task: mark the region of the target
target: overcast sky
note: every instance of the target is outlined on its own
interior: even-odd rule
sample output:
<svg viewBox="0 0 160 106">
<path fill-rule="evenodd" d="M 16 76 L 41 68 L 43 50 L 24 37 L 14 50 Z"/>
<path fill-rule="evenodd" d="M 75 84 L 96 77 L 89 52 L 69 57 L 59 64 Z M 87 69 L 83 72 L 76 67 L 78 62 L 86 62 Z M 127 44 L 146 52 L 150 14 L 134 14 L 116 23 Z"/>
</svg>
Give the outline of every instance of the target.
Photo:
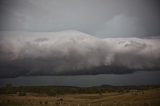
<svg viewBox="0 0 160 106">
<path fill-rule="evenodd" d="M 160 7 L 160 0 L 0 0 L 0 31 L 8 31 L 12 30 L 17 31 L 17 30 L 24 31 L 34 31 L 38 32 L 43 31 L 49 31 L 53 32 L 56 31 L 69 30 L 67 29 L 78 30 L 95 36 L 102 37 L 122 37 L 139 36 L 137 37 L 146 36 L 156 36 L 160 35 L 160 11 L 159 13 Z"/>
</svg>

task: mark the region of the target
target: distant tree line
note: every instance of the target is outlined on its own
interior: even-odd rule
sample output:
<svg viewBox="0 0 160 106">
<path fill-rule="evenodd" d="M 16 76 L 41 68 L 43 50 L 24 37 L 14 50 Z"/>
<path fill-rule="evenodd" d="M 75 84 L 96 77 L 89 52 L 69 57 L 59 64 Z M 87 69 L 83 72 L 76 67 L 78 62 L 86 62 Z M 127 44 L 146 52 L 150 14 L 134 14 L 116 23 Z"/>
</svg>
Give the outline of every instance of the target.
<svg viewBox="0 0 160 106">
<path fill-rule="evenodd" d="M 61 95 L 66 94 L 79 94 L 86 93 L 84 94 L 88 93 L 89 94 L 96 93 L 101 95 L 106 92 L 127 92 L 131 90 L 143 90 L 147 89 L 160 88 L 160 86 L 159 85 L 151 86 L 117 86 L 105 85 L 94 87 L 80 87 L 64 86 L 25 86 L 13 87 L 13 86 L 8 84 L 8 85 L 4 86 L 6 87 L 1 87 L 0 90 L 0 94 L 17 94 L 21 96 L 25 96 L 27 94 L 25 93 L 30 93 L 45 94 L 51 96 Z"/>
</svg>

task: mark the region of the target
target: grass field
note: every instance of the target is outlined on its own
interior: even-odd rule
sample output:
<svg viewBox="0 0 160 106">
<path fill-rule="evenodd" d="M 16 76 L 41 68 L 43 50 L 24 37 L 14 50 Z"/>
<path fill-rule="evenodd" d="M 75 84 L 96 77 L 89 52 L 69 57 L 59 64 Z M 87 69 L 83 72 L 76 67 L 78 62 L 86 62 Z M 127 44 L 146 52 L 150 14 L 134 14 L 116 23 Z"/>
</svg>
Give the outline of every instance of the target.
<svg viewBox="0 0 160 106">
<path fill-rule="evenodd" d="M 90 94 L 68 94 L 53 96 L 42 95 L 30 94 L 29 93 L 25 96 L 19 96 L 15 94 L 0 95 L 0 106 L 160 106 L 160 88 L 154 88 L 156 89 L 142 90 L 131 90 L 128 92 L 107 92 L 100 94 L 96 93 Z"/>
</svg>

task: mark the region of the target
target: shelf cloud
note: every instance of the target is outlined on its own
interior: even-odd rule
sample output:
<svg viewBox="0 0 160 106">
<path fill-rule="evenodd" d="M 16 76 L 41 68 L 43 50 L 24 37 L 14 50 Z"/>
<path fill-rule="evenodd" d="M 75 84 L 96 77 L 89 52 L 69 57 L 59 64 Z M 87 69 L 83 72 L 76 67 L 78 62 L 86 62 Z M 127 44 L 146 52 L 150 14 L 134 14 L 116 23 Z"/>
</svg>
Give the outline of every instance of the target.
<svg viewBox="0 0 160 106">
<path fill-rule="evenodd" d="M 6 32 L 4 31 L 0 33 L 0 78 L 13 77 L 23 76 L 46 75 L 75 75 L 98 74 L 122 74 L 131 73 L 142 70 L 147 71 L 157 70 L 160 69 L 160 45 L 160 40 L 158 37 L 154 38 L 122 38 L 98 38 L 82 32 L 71 30 L 65 30 L 67 31 L 55 32 L 20 32 L 10 31 Z"/>
</svg>

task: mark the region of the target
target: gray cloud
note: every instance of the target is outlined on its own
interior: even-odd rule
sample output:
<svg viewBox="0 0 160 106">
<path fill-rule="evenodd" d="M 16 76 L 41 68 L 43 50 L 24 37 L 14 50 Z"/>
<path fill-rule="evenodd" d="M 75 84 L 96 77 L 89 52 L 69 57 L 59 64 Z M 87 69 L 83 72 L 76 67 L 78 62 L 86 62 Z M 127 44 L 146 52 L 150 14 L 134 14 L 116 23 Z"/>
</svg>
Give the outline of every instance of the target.
<svg viewBox="0 0 160 106">
<path fill-rule="evenodd" d="M 105 23 L 104 24 L 103 28 L 97 32 L 96 31 L 97 35 L 101 34 L 99 35 L 104 35 L 104 38 L 107 34 L 108 37 L 118 37 L 116 36 L 131 37 L 136 36 L 138 37 L 145 36 L 145 32 L 146 32 L 144 28 L 146 27 L 142 26 L 141 25 L 138 19 L 134 17 L 128 16 L 124 14 L 120 14 L 118 15 L 117 15 L 112 18 Z"/>
<path fill-rule="evenodd" d="M 23 31 L 39 31 L 37 32 L 49 31 L 51 32 L 64 30 L 73 29 L 88 33 L 95 36 L 107 38 L 105 37 L 122 37 L 127 36 L 131 37 L 136 36 L 136 37 L 143 36 L 151 36 L 155 35 L 159 36 L 160 32 L 159 27 L 160 29 L 160 11 L 159 13 L 160 8 L 160 4 L 159 0 L 101 0 L 46 0 L 0 0 L 0 15 L 1 13 L 0 22 L 0 30 L 2 31 L 6 30 Z"/>
<path fill-rule="evenodd" d="M 103 39 L 97 38 L 87 34 L 78 31 L 68 30 L 70 31 L 52 32 L 1 32 L 0 39 L 0 78 L 7 77 L 27 76 L 36 75 L 69 75 L 92 74 L 103 74 L 112 73 L 116 74 L 131 73 L 140 70 L 155 70 L 160 68 L 160 47 L 157 45 L 160 45 L 160 41 L 159 38 L 141 39 L 143 38 L 109 38 Z"/>
</svg>

